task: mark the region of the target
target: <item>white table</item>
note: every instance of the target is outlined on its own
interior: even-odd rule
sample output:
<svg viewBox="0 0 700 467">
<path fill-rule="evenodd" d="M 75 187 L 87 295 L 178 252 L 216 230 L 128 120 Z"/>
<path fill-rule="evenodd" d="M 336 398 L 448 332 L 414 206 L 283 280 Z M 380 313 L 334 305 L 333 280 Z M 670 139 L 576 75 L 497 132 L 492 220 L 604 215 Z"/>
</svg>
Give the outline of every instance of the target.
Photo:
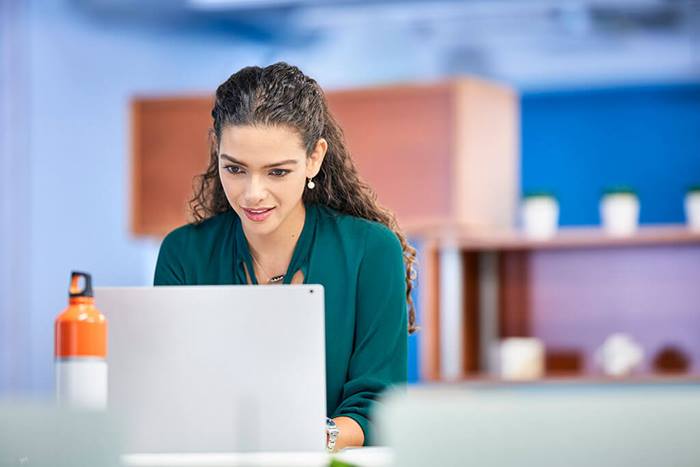
<svg viewBox="0 0 700 467">
<path fill-rule="evenodd" d="M 339 453 L 331 454 L 311 452 L 251 453 L 174 453 L 152 454 L 128 454 L 122 456 L 122 464 L 126 467 L 248 467 L 254 466 L 267 467 L 328 467 L 333 458 L 360 467 L 387 467 L 393 465 L 393 453 L 390 448 L 381 447 L 348 448 Z"/>
</svg>

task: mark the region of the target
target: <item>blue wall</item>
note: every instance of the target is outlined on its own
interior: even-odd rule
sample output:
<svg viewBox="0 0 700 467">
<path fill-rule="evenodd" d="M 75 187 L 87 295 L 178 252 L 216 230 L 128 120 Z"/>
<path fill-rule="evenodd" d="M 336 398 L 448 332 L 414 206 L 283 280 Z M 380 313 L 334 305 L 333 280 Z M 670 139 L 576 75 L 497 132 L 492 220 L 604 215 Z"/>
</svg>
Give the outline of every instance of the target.
<svg viewBox="0 0 700 467">
<path fill-rule="evenodd" d="M 565 225 L 599 224 L 598 203 L 602 190 L 612 185 L 629 185 L 637 190 L 641 203 L 640 223 L 684 223 L 683 198 L 688 185 L 700 183 L 700 84 L 672 85 L 529 93 L 522 96 L 522 152 L 521 167 L 523 191 L 538 190 L 554 191 L 560 201 L 560 224 Z"/>
</svg>

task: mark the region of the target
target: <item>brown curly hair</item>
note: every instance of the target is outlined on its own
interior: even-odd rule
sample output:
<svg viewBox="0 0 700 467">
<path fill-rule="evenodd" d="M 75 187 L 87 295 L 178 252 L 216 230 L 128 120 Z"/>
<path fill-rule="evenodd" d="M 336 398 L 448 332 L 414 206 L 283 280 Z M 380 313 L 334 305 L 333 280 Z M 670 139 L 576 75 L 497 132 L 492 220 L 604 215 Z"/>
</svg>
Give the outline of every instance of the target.
<svg viewBox="0 0 700 467">
<path fill-rule="evenodd" d="M 281 62 L 265 67 L 246 67 L 237 72 L 217 88 L 212 113 L 213 127 L 210 131 L 210 159 L 208 169 L 194 180 L 194 197 L 189 202 L 194 223 L 199 223 L 208 218 L 231 209 L 219 178 L 218 146 L 223 128 L 230 126 L 256 125 L 283 126 L 295 129 L 301 135 L 307 154 L 311 154 L 318 140 L 323 137 L 329 145 L 319 173 L 313 178 L 317 186 L 312 190 L 303 190 L 303 203 L 320 203 L 340 212 L 384 224 L 396 234 L 401 243 L 406 271 L 406 297 L 408 308 L 408 332 L 416 332 L 415 309 L 411 296 L 415 276 L 416 250 L 409 245 L 392 212 L 377 203 L 375 193 L 359 176 L 346 144 L 342 130 L 330 112 L 323 91 L 316 81 L 306 75 L 295 66 Z"/>
</svg>

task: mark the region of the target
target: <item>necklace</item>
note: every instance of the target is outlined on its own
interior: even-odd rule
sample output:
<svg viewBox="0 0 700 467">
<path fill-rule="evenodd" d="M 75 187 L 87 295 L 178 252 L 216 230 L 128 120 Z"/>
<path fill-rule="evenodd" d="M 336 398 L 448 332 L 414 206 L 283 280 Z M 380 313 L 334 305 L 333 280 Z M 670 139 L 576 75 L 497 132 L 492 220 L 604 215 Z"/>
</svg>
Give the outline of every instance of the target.
<svg viewBox="0 0 700 467">
<path fill-rule="evenodd" d="M 251 254 L 251 256 L 253 260 L 265 275 L 269 278 L 268 281 L 269 284 L 274 284 L 279 282 L 283 280 L 286 274 L 282 274 L 274 276 L 270 276 L 260 263 L 255 257 L 255 256 Z"/>
</svg>

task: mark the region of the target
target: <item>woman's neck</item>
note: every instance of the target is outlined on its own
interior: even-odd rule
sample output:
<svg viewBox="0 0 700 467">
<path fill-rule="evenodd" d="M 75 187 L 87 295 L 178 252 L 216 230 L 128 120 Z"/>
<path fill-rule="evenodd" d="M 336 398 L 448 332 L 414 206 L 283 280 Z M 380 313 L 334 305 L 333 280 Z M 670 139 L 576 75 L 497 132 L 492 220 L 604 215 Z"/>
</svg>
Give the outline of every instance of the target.
<svg viewBox="0 0 700 467">
<path fill-rule="evenodd" d="M 269 274 L 285 274 L 291 260 L 295 247 L 300 236 L 305 222 L 306 212 L 304 204 L 300 202 L 297 207 L 293 210 L 274 232 L 266 235 L 260 235 L 250 234 L 243 228 L 251 253 Z"/>
</svg>

